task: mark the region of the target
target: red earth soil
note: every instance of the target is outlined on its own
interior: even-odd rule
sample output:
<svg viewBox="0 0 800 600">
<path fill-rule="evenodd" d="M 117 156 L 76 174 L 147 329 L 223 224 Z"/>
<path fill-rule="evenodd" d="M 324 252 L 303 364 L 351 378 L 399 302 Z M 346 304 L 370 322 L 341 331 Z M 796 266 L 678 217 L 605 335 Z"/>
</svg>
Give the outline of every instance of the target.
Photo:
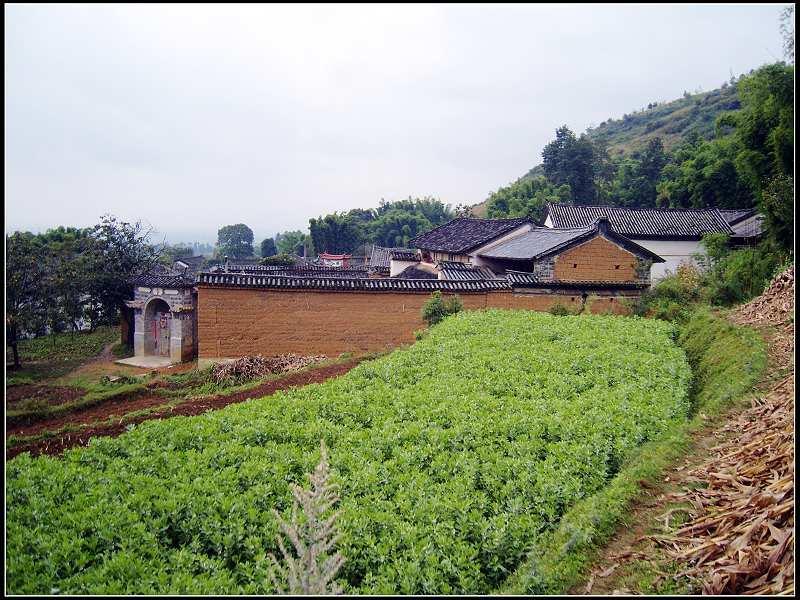
<svg viewBox="0 0 800 600">
<path fill-rule="evenodd" d="M 69 414 L 13 429 L 7 429 L 6 435 L 33 435 L 51 430 L 56 430 L 68 424 L 78 425 L 99 421 L 119 414 L 121 421 L 111 424 L 107 423 L 93 427 L 87 427 L 76 432 L 68 432 L 49 438 L 18 445 L 6 450 L 7 460 L 24 452 L 30 452 L 32 456 L 43 454 L 56 455 L 71 447 L 87 445 L 91 437 L 116 436 L 125 432 L 128 425 L 140 423 L 147 420 L 196 415 L 255 398 L 267 396 L 281 390 L 325 381 L 348 372 L 364 359 L 357 358 L 341 363 L 320 367 L 302 372 L 290 374 L 282 378 L 266 382 L 255 388 L 228 395 L 212 396 L 188 400 L 180 404 L 122 421 L 124 414 L 163 404 L 168 400 L 160 396 L 141 396 L 141 392 L 133 398 L 115 399 L 83 411 Z"/>
<path fill-rule="evenodd" d="M 13 386 L 7 389 L 6 398 L 6 404 L 10 406 L 29 399 L 43 400 L 49 405 L 59 405 L 70 401 L 84 394 L 84 390 L 79 388 L 39 385 L 24 384 Z"/>
</svg>

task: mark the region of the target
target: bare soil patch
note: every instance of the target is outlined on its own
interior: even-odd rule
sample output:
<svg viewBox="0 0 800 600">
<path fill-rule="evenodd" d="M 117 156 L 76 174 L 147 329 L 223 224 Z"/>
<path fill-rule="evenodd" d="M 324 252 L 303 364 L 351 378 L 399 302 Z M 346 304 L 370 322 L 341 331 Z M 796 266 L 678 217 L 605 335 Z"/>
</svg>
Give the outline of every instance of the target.
<svg viewBox="0 0 800 600">
<path fill-rule="evenodd" d="M 35 400 L 42 401 L 49 405 L 58 405 L 67 403 L 85 394 L 85 390 L 72 387 L 23 384 L 9 387 L 6 392 L 6 405 L 11 408 L 20 403 L 27 400 Z"/>
<path fill-rule="evenodd" d="M 124 419 L 125 414 L 166 404 L 167 398 L 150 394 L 133 398 L 116 398 L 100 406 L 7 431 L 7 435 L 35 435 L 60 429 L 67 425 L 87 425 L 78 432 L 69 432 L 49 438 L 18 445 L 6 450 L 7 460 L 24 452 L 29 452 L 34 456 L 41 454 L 57 455 L 72 447 L 87 445 L 91 437 L 106 436 L 116 436 L 125 432 L 128 425 L 140 423 L 147 420 L 196 415 L 255 398 L 268 396 L 282 390 L 314 383 L 319 383 L 344 374 L 361 362 L 363 358 L 355 358 L 342 363 L 333 364 L 291 374 L 264 383 L 254 388 L 228 395 L 219 395 L 193 399 L 146 414 Z M 121 417 L 118 423 L 92 425 L 115 416 Z"/>
</svg>

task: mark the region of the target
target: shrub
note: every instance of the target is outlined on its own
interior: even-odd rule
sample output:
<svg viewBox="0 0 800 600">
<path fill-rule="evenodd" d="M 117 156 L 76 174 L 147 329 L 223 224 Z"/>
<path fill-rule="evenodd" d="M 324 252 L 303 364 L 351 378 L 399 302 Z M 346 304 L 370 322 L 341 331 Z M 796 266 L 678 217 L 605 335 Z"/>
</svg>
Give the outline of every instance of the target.
<svg viewBox="0 0 800 600">
<path fill-rule="evenodd" d="M 551 315 L 558 316 L 563 316 L 576 315 L 580 313 L 580 309 L 574 309 L 559 301 L 551 306 L 548 311 Z"/>
<path fill-rule="evenodd" d="M 458 295 L 453 296 L 445 300 L 442 299 L 441 292 L 438 290 L 432 293 L 431 297 L 425 304 L 422 309 L 422 318 L 431 326 L 440 322 L 449 315 L 460 312 L 463 308 L 463 303 Z"/>
</svg>

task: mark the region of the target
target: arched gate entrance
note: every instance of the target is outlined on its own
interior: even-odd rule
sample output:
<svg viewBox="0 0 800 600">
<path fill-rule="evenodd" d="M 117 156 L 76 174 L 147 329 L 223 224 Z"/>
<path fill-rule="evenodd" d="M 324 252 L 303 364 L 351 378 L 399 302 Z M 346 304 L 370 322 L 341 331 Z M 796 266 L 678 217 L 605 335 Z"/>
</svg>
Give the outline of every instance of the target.
<svg viewBox="0 0 800 600">
<path fill-rule="evenodd" d="M 171 314 L 169 305 L 163 300 L 158 298 L 154 298 L 146 305 L 144 313 L 144 347 L 145 355 L 149 355 L 170 357 Z"/>
</svg>

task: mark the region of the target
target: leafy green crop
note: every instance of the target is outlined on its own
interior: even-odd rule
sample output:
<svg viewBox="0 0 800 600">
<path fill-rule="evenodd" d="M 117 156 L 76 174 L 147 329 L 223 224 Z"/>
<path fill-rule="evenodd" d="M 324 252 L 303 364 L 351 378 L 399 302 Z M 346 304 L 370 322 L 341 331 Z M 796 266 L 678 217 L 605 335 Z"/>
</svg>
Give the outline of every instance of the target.
<svg viewBox="0 0 800 600">
<path fill-rule="evenodd" d="M 555 317 L 540 312 L 491 310 L 461 313 L 445 320 L 415 345 L 359 366 L 345 376 L 199 416 L 147 421 L 117 439 L 101 438 L 58 459 L 23 455 L 7 463 L 7 587 L 15 593 L 218 593 L 269 593 L 265 555 L 275 551 L 277 526 L 270 509 L 284 513 L 291 506 L 290 483 L 302 483 L 317 462 L 320 438 L 328 444 L 335 481 L 341 486 L 340 553 L 347 558 L 339 580 L 350 593 L 484 593 L 493 590 L 521 563 L 541 532 L 553 529 L 569 506 L 603 487 L 633 448 L 655 438 L 688 414 L 689 369 L 684 353 L 674 344 L 675 328 L 666 322 L 605 316 Z"/>
</svg>

